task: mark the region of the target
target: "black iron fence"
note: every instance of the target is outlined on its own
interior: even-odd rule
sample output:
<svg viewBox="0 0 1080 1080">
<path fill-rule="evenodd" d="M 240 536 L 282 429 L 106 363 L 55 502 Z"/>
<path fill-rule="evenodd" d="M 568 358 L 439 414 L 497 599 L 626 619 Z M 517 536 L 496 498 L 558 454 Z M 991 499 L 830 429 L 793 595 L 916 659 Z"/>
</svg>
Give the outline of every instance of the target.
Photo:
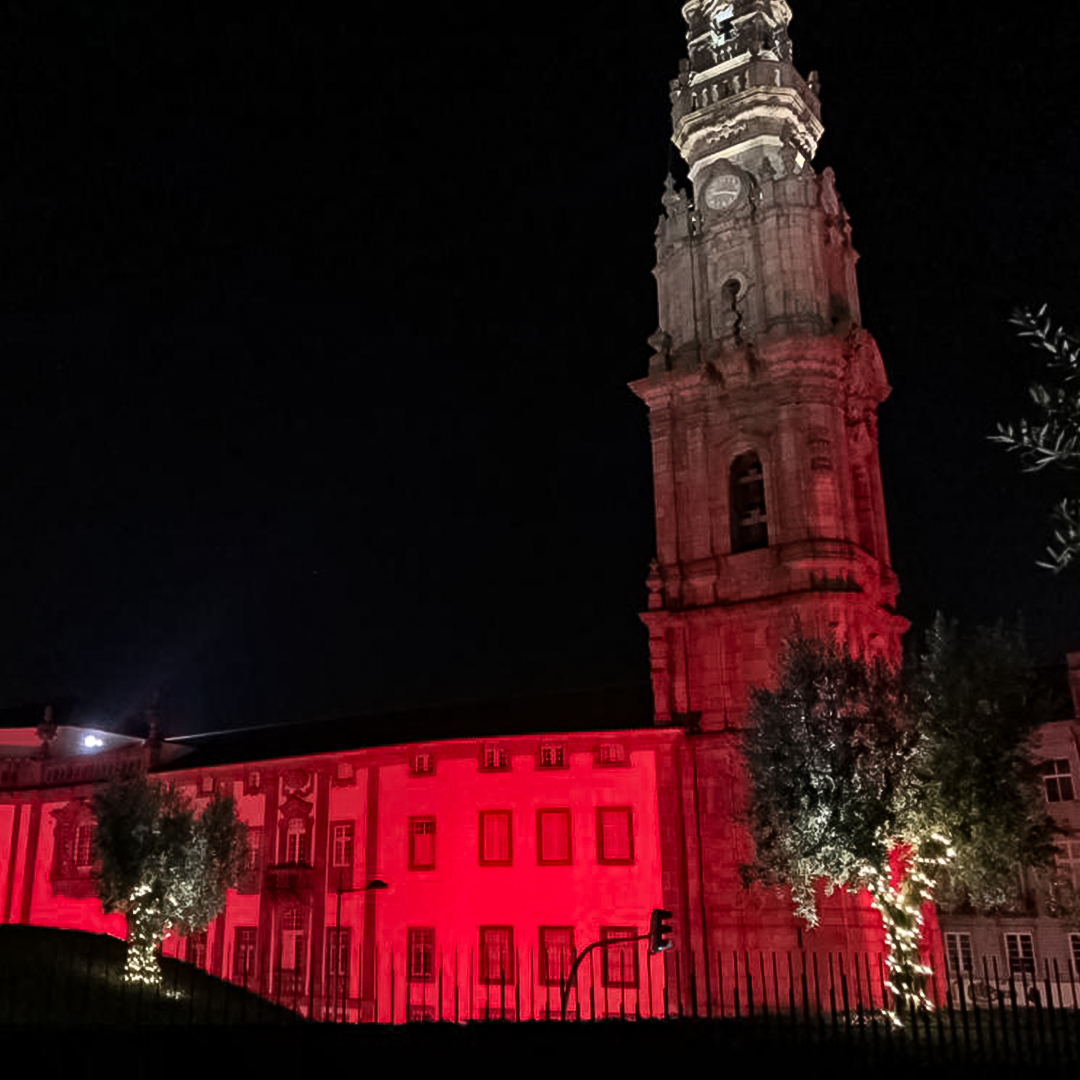
<svg viewBox="0 0 1080 1080">
<path fill-rule="evenodd" d="M 1073 969 L 1050 959 L 1013 965 L 994 956 L 963 958 L 963 970 L 947 963 L 929 977 L 927 989 L 936 1006 L 929 1013 L 903 1017 L 901 1029 L 886 1014 L 895 1008 L 883 956 L 878 954 L 721 952 L 709 957 L 673 952 L 650 957 L 643 945 L 588 957 L 569 992 L 567 1021 L 734 1021 L 768 1039 L 840 1043 L 872 1054 L 888 1055 L 901 1046 L 960 1061 L 999 1063 L 1014 1061 L 1080 1062 L 1080 980 Z M 0 936 L 0 1026 L 61 1025 L 249 1026 L 385 1024 L 558 1021 L 563 977 L 529 949 L 485 957 L 472 948 L 412 958 L 390 951 L 342 955 L 338 969 L 316 976 L 310 967 L 252 964 L 235 979 L 219 979 L 189 964 L 163 958 L 161 984 L 134 988 L 123 982 L 123 942 L 91 935 L 52 932 L 14 941 Z"/>
</svg>

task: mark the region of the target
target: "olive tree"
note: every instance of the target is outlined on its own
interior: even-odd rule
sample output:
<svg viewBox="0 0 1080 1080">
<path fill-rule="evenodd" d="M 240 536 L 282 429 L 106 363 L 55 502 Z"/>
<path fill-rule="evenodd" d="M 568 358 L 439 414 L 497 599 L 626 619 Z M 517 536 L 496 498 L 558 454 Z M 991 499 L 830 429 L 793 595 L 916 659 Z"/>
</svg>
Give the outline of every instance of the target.
<svg viewBox="0 0 1080 1080">
<path fill-rule="evenodd" d="M 246 846 L 246 828 L 238 819 L 233 798 L 214 795 L 199 815 L 177 788 L 140 776 L 115 780 L 95 794 L 92 804 L 96 819 L 94 847 L 100 870 L 98 890 L 104 911 L 123 913 L 127 923 L 126 981 L 159 984 L 161 976 L 156 953 L 166 930 L 173 929 L 184 935 L 202 930 L 224 909 L 226 890 L 235 885 L 243 869 Z"/>
</svg>

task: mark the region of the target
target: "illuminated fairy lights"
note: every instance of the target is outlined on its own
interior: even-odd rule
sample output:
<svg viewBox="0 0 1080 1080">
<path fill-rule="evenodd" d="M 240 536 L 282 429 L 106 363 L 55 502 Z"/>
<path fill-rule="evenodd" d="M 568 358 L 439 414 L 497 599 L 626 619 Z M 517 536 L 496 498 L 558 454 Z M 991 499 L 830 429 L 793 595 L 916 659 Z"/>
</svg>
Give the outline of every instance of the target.
<svg viewBox="0 0 1080 1080">
<path fill-rule="evenodd" d="M 923 930 L 925 906 L 932 900 L 937 876 L 957 855 L 946 836 L 935 833 L 919 845 L 908 844 L 900 855 L 899 880 L 895 885 L 890 874 L 868 873 L 867 887 L 874 907 L 881 916 L 886 936 L 888 976 L 885 985 L 893 998 L 893 1006 L 884 1008 L 884 1015 L 897 1027 L 902 1027 L 902 1015 L 933 1010 L 934 1005 L 926 991 L 933 971 L 922 959 L 920 945 Z"/>
</svg>

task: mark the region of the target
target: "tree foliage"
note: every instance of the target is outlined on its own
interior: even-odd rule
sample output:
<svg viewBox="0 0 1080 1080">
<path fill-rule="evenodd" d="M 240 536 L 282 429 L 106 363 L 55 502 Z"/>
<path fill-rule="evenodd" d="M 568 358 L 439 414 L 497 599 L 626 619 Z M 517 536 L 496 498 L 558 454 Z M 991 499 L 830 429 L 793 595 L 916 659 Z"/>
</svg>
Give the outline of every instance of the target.
<svg viewBox="0 0 1080 1080">
<path fill-rule="evenodd" d="M 116 780 L 95 794 L 92 805 L 96 816 L 95 852 L 101 868 L 98 889 L 104 911 L 124 913 L 128 926 L 128 952 L 125 972 L 129 981 L 157 982 L 161 978 L 155 953 L 165 931 L 173 928 L 183 935 L 204 929 L 224 908 L 226 889 L 235 885 L 242 871 L 246 847 L 246 827 L 238 820 L 232 797 L 214 796 L 198 817 L 192 804 L 176 789 L 141 776 Z"/>
<path fill-rule="evenodd" d="M 899 676 L 880 661 L 868 666 L 834 644 L 796 636 L 787 645 L 779 687 L 774 691 L 754 690 L 744 750 L 752 783 L 748 809 L 756 856 L 755 876 L 766 882 L 791 885 L 797 910 L 810 924 L 816 924 L 815 880 L 823 878 L 833 886 L 862 885 L 888 864 L 891 838 L 898 833 L 913 777 L 918 743 Z"/>
<path fill-rule="evenodd" d="M 1027 472 L 1038 472 L 1052 466 L 1074 471 L 1080 465 L 1080 342 L 1060 327 L 1054 327 L 1045 304 L 1039 311 L 1021 310 L 1010 321 L 1019 328 L 1019 335 L 1039 351 L 1045 361 L 1047 378 L 1033 383 L 1028 390 L 1036 410 L 1034 418 L 998 425 L 998 434 L 990 437 L 1021 457 Z M 1047 561 L 1038 564 L 1058 573 L 1080 556 L 1080 498 L 1070 496 L 1062 499 L 1051 511 L 1055 526 Z"/>
<path fill-rule="evenodd" d="M 854 658 L 836 643 L 811 640 L 798 634 L 787 643 L 778 688 L 753 692 L 744 748 L 750 782 L 747 814 L 756 860 L 744 873 L 748 879 L 791 886 L 797 913 L 816 926 L 816 887 L 868 887 L 885 926 L 893 992 L 905 1007 L 926 1007 L 925 969 L 918 956 L 918 939 L 924 906 L 941 886 L 952 902 L 966 902 L 985 909 L 1007 909 L 1020 888 L 1019 867 L 1046 867 L 1053 857 L 1053 827 L 1038 798 L 1037 774 L 1028 749 L 1031 733 L 1048 715 L 1037 706 L 1032 673 L 1019 635 L 997 628 L 965 636 L 939 616 L 929 636 L 926 652 L 907 673 Z"/>
<path fill-rule="evenodd" d="M 939 616 L 928 634 L 926 647 L 914 674 L 923 743 L 919 793 L 910 830 L 916 836 L 938 831 L 949 837 L 956 853 L 938 887 L 939 901 L 946 906 L 968 905 L 982 912 L 1009 911 L 1020 905 L 1023 886 L 1020 868 L 1046 868 L 1052 863 L 1054 826 L 1046 811 L 1038 773 L 1029 748 L 1032 735 L 1040 725 L 1054 718 L 1049 700 L 1039 689 L 1020 633 L 997 625 L 962 636 L 956 625 Z"/>
</svg>

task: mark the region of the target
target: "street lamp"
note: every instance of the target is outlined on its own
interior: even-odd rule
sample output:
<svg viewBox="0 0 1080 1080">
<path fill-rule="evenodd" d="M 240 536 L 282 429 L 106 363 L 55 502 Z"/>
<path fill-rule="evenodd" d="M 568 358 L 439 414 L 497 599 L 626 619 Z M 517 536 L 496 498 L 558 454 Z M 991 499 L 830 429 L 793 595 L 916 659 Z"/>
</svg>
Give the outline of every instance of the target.
<svg viewBox="0 0 1080 1080">
<path fill-rule="evenodd" d="M 333 955 L 335 966 L 331 1006 L 336 1019 L 338 1015 L 337 987 L 342 974 L 341 969 L 341 939 L 340 935 L 342 899 L 343 894 L 355 892 L 373 892 L 385 890 L 389 888 L 388 884 L 384 881 L 376 878 L 369 881 L 363 886 L 359 888 L 351 886 L 347 887 L 343 886 L 343 876 L 346 868 L 339 868 L 337 876 L 335 932 L 335 947 Z"/>
</svg>

